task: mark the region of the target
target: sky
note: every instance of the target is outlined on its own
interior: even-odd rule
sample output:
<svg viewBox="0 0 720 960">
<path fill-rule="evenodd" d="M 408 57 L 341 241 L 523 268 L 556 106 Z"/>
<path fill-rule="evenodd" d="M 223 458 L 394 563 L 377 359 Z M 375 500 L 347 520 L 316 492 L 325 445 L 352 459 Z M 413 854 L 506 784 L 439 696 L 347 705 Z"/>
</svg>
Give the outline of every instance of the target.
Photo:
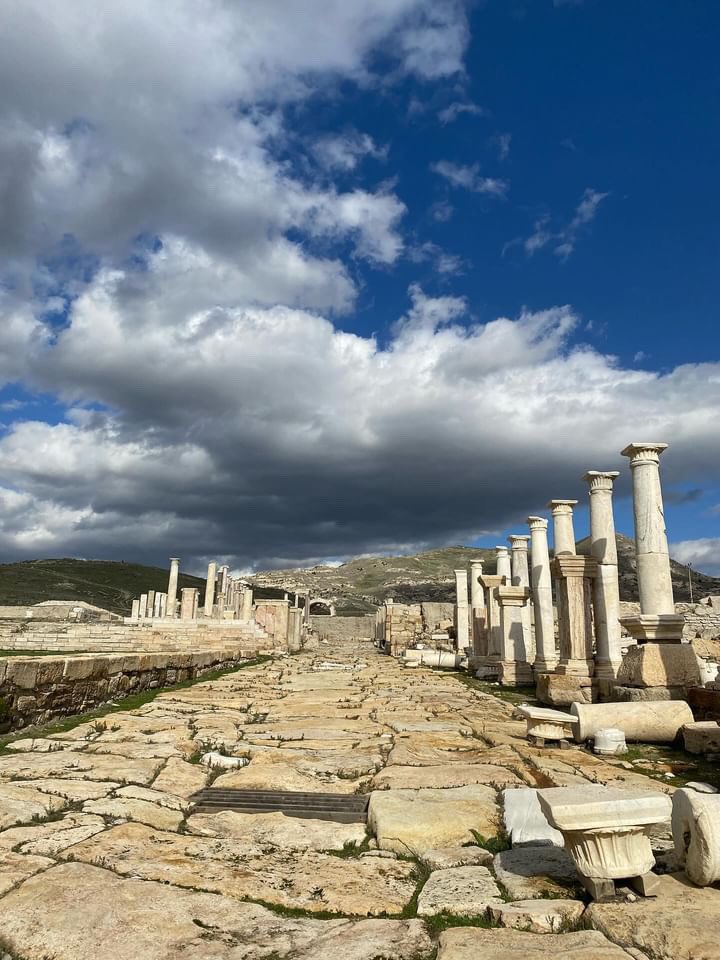
<svg viewBox="0 0 720 960">
<path fill-rule="evenodd" d="M 576 535 L 588 533 L 586 469 L 620 470 L 615 497 L 617 529 L 632 535 L 629 469 L 619 451 L 633 440 L 665 441 L 661 470 L 671 553 L 701 570 L 720 575 L 720 249 L 718 4 L 650 0 L 165 0 L 99 4 L 92 0 L 0 0 L 0 560 L 72 556 L 165 564 L 171 555 L 197 573 L 214 557 L 242 572 L 381 553 L 406 553 L 447 544 L 501 545 L 552 498 L 577 498 Z"/>
</svg>

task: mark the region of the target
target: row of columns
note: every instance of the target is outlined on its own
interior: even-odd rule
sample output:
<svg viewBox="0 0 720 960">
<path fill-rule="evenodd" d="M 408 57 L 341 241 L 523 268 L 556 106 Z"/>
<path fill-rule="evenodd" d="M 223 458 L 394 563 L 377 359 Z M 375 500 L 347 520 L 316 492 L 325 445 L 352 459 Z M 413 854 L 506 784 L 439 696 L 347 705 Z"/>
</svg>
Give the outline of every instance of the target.
<svg viewBox="0 0 720 960">
<path fill-rule="evenodd" d="M 529 535 L 509 536 L 510 552 L 504 545 L 496 547 L 496 574 L 484 576 L 480 560 L 470 566 L 470 614 L 467 620 L 467 571 L 456 570 L 458 649 L 462 649 L 466 637 L 472 638 L 473 654 L 507 682 L 520 683 L 538 674 L 555 673 L 613 680 L 622 660 L 618 563 L 612 502 L 613 485 L 620 472 L 591 470 L 582 477 L 588 485 L 590 525 L 590 556 L 576 554 L 573 509 L 578 500 L 554 499 L 548 503 L 553 522 L 554 560 L 550 563 L 547 517 L 529 516 Z M 622 621 L 638 639 L 680 639 L 683 619 L 675 616 L 659 474 L 659 457 L 666 448 L 666 443 L 632 443 L 621 452 L 629 458 L 632 477 L 640 616 Z M 558 614 L 559 653 L 556 649 L 552 583 L 555 579 Z M 532 646 L 530 596 L 533 600 L 535 650 Z M 532 554 L 532 568 L 528 563 L 528 544 Z"/>
</svg>

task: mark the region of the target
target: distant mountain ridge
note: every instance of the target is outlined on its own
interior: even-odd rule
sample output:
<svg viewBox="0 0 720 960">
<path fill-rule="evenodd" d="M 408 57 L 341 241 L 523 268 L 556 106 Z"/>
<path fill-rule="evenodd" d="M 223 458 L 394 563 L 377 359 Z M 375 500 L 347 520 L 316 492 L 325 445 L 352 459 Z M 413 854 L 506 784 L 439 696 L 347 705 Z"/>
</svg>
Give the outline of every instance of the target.
<svg viewBox="0 0 720 960">
<path fill-rule="evenodd" d="M 485 573 L 495 573 L 495 549 L 452 546 L 408 556 L 358 558 L 337 566 L 320 565 L 310 568 L 299 568 L 259 572 L 249 579 L 259 586 L 310 594 L 333 602 L 338 612 L 372 612 L 375 606 L 391 597 L 400 602 L 436 601 L 453 602 L 455 597 L 454 568 L 467 568 L 472 560 L 483 560 Z M 634 540 L 619 533 L 617 539 L 620 592 L 622 600 L 634 601 L 638 599 Z M 671 559 L 671 572 L 676 602 L 690 600 L 687 566 Z M 720 593 L 720 580 L 692 570 L 693 598 Z M 577 543 L 578 553 L 588 553 L 590 540 L 586 538 Z"/>
<path fill-rule="evenodd" d="M 377 605 L 392 597 L 400 602 L 438 601 L 453 602 L 455 597 L 454 568 L 467 568 L 472 560 L 483 560 L 486 573 L 495 572 L 495 549 L 451 546 L 407 556 L 358 558 L 337 566 L 320 566 L 260 572 L 249 578 L 254 584 L 257 597 L 282 597 L 285 592 L 310 593 L 312 597 L 333 602 L 338 613 L 372 613 Z M 167 590 L 168 569 L 118 561 L 84 560 L 65 558 L 34 560 L 0 565 L 0 605 L 30 605 L 51 600 L 71 600 L 84 601 L 123 615 L 129 615 L 132 599 L 149 590 Z M 623 535 L 617 535 L 621 599 L 637 601 L 637 581 L 633 540 Z M 671 572 L 676 601 L 689 601 L 688 567 L 671 559 Z M 695 599 L 711 594 L 720 595 L 720 579 L 692 570 L 693 594 Z M 179 587 L 197 587 L 204 596 L 205 579 L 180 572 Z M 589 547 L 589 537 L 577 543 L 578 552 L 586 553 Z"/>
</svg>

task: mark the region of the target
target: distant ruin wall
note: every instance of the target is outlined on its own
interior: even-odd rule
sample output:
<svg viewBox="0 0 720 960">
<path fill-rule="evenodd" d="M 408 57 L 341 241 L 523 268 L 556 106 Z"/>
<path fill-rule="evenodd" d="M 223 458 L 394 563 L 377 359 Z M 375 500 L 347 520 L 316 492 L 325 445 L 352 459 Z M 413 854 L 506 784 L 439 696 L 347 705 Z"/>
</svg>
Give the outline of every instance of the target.
<svg viewBox="0 0 720 960">
<path fill-rule="evenodd" d="M 76 657 L 0 658 L 0 733 L 23 728 L 31 724 L 45 723 L 59 717 L 75 715 L 93 709 L 111 700 L 200 677 L 211 671 L 238 666 L 250 658 L 247 651 L 233 647 L 204 652 L 139 654 L 130 656 L 91 655 Z"/>
<path fill-rule="evenodd" d="M 374 638 L 376 616 L 372 614 L 363 616 L 310 616 L 310 623 L 312 627 L 319 635 L 321 639 L 326 639 L 330 642 L 354 639 Z"/>
</svg>

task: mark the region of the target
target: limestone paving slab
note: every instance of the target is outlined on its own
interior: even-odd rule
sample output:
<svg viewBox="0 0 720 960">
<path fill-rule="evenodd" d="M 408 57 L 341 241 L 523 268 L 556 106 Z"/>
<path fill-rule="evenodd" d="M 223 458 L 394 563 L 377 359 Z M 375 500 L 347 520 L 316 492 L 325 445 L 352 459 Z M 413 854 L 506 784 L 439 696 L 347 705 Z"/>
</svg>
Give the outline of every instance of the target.
<svg viewBox="0 0 720 960">
<path fill-rule="evenodd" d="M 373 778 L 372 785 L 373 790 L 460 787 L 475 784 L 484 784 L 499 790 L 509 785 L 522 783 L 515 773 L 505 767 L 491 764 L 476 764 L 454 763 L 446 765 L 418 766 L 394 766 L 386 768 Z"/>
<path fill-rule="evenodd" d="M 461 866 L 451 868 L 436 870 L 430 876 L 419 895 L 417 909 L 418 916 L 434 916 L 438 914 L 467 915 L 483 915 L 490 905 L 502 904 L 501 893 L 490 871 L 485 866 Z"/>
<path fill-rule="evenodd" d="M 553 846 L 530 846 L 526 845 L 500 852 L 494 858 L 494 869 L 496 877 L 506 890 L 510 900 L 543 899 L 549 894 L 567 896 L 569 890 L 577 881 L 577 873 L 574 862 L 564 849 Z"/>
<path fill-rule="evenodd" d="M 62 856 L 88 863 L 100 863 L 118 874 L 171 883 L 176 886 L 206 890 L 239 899 L 247 898 L 315 912 L 326 911 L 365 916 L 400 913 L 413 896 L 416 887 L 414 865 L 405 861 L 361 859 L 352 862 L 313 851 L 280 851 L 249 841 L 239 844 L 233 839 L 201 837 L 154 830 L 139 823 L 124 823 L 67 850 Z"/>
<path fill-rule="evenodd" d="M 560 957 L 564 960 L 628 960 L 632 956 L 596 931 L 583 931 L 564 934 L 549 934 L 542 936 L 532 933 L 506 929 L 486 929 L 460 927 L 447 930 L 441 934 L 437 960 L 519 960 L 556 960 Z"/>
<path fill-rule="evenodd" d="M 345 824 L 328 821 L 289 817 L 280 812 L 248 814 L 228 810 L 211 814 L 194 814 L 187 819 L 186 828 L 189 833 L 204 836 L 240 839 L 262 846 L 276 847 L 282 850 L 342 850 L 346 844 L 361 845 L 367 836 L 364 824 L 358 823 Z"/>
<path fill-rule="evenodd" d="M 4 851 L 0 860 L 0 897 L 18 884 L 37 873 L 54 865 L 54 861 L 48 857 L 32 855 L 26 855 L 10 851 Z"/>
<path fill-rule="evenodd" d="M 456 788 L 376 791 L 371 794 L 368 812 L 368 827 L 374 834 L 380 847 L 400 853 L 417 854 L 427 849 L 472 842 L 474 837 L 471 831 L 475 830 L 485 837 L 495 836 L 498 830 L 500 817 L 496 791 L 486 786 L 474 785 Z"/>
<path fill-rule="evenodd" d="M 561 931 L 564 925 L 577 923 L 584 913 L 585 905 L 581 900 L 556 898 L 558 899 L 529 899 L 489 906 L 489 916 L 502 927 L 524 930 L 534 933 L 556 933 Z"/>
<path fill-rule="evenodd" d="M 98 867 L 77 863 L 59 865 L 30 880 L 4 898 L 2 934 L 7 945 L 28 960 L 96 960 L 101 953 L 110 960 L 210 960 L 321 960 L 330 956 L 352 960 L 412 960 L 429 955 L 433 946 L 421 920 L 319 920 L 278 916 L 258 904 L 242 903 L 221 895 L 185 890 L 159 883 L 120 878 Z"/>
</svg>

